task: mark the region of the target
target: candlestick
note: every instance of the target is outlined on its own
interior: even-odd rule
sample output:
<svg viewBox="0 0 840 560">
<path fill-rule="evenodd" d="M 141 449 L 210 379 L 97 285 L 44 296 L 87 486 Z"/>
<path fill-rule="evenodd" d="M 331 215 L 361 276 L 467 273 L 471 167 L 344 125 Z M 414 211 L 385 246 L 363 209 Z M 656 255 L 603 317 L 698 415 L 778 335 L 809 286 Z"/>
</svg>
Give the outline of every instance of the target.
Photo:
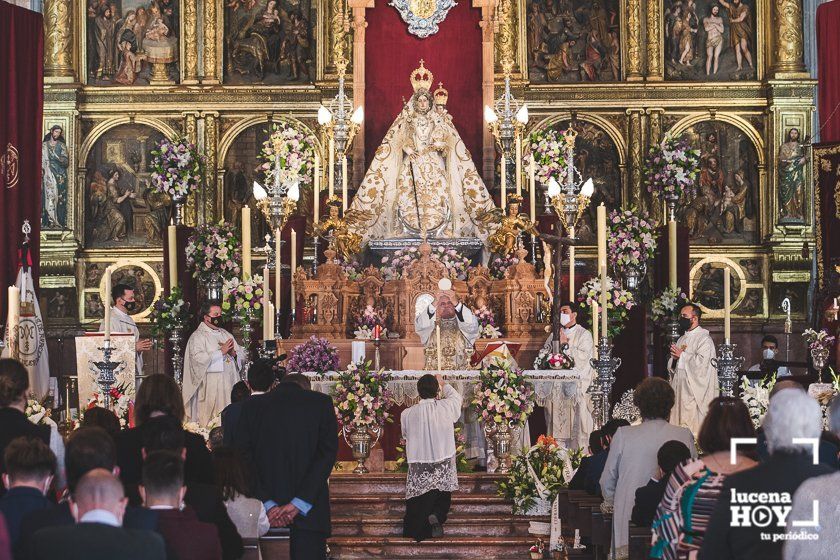
<svg viewBox="0 0 840 560">
<path fill-rule="evenodd" d="M 291 229 L 291 264 L 290 287 L 290 306 L 291 312 L 293 315 L 296 307 L 294 275 L 297 267 L 297 248 L 296 233 L 295 229 Z"/>
<path fill-rule="evenodd" d="M 314 159 L 314 173 L 313 196 L 313 223 L 318 223 L 319 219 L 320 193 L 320 157 L 316 152 Z"/>
<path fill-rule="evenodd" d="M 281 232 L 280 228 L 276 228 L 275 233 L 275 306 L 277 310 L 281 310 L 281 276 L 282 272 L 281 249 Z"/>
<path fill-rule="evenodd" d="M 270 298 L 269 285 L 270 287 L 269 270 L 267 263 L 263 269 L 263 325 L 263 340 L 268 340 L 272 332 L 267 329 L 269 321 L 270 313 L 269 315 Z"/>
<path fill-rule="evenodd" d="M 731 309 L 730 292 L 731 274 L 730 269 L 727 265 L 724 271 L 724 326 L 725 344 L 730 344 L 730 319 Z"/>
<path fill-rule="evenodd" d="M 20 320 L 20 290 L 15 286 L 9 286 L 8 291 L 8 306 L 9 304 L 7 323 L 7 328 L 9 335 L 9 355 L 15 359 L 19 359 L 19 330 L 18 328 Z"/>
<path fill-rule="evenodd" d="M 168 251 L 169 287 L 170 291 L 178 286 L 177 247 L 177 228 L 174 224 L 167 227 Z"/>
<path fill-rule="evenodd" d="M 111 316 L 111 292 L 112 288 L 111 283 L 111 270 L 109 266 L 105 271 L 104 282 L 105 291 L 103 303 L 104 307 L 105 342 L 110 340 L 111 328 L 110 322 Z"/>
<path fill-rule="evenodd" d="M 601 279 L 601 283 L 600 306 L 602 310 L 601 313 L 601 333 L 603 337 L 608 337 L 608 328 L 607 330 L 608 322 L 608 306 L 607 270 L 606 266 L 602 266 L 600 271 Z"/>
<path fill-rule="evenodd" d="M 342 172 L 342 208 L 343 212 L 346 212 L 348 205 L 348 191 L 347 168 L 347 157 L 343 155 L 341 164 Z"/>
<path fill-rule="evenodd" d="M 599 272 L 602 267 L 607 268 L 606 243 L 606 208 L 602 202 L 597 208 L 597 234 L 598 256 L 598 260 L 597 264 Z"/>
<path fill-rule="evenodd" d="M 677 286 L 677 225 L 675 220 L 668 220 L 669 268 L 669 283 L 671 290 L 676 290 Z"/>
<path fill-rule="evenodd" d="M 529 166 L 529 200 L 531 221 L 535 223 L 536 211 L 536 199 L 535 176 L 535 162 L 532 156 Z"/>
<path fill-rule="evenodd" d="M 592 302 L 592 328 L 593 340 L 599 340 L 599 304 L 596 302 Z"/>
<path fill-rule="evenodd" d="M 522 152 L 521 137 L 517 134 L 515 142 L 515 154 L 516 160 L 515 164 L 516 178 L 515 182 L 516 190 L 517 195 L 521 196 L 521 164 Z"/>
<path fill-rule="evenodd" d="M 570 245 L 568 250 L 569 258 L 569 297 L 570 301 L 575 301 L 575 245 Z M 569 227 L 569 237 L 574 238 L 575 234 L 575 227 Z"/>
<path fill-rule="evenodd" d="M 242 256 L 243 260 L 242 273 L 242 279 L 244 280 L 251 277 L 251 211 L 248 205 L 242 207 Z"/>
<path fill-rule="evenodd" d="M 439 324 L 436 324 L 436 339 L 437 361 L 437 367 L 438 373 L 441 373 L 442 369 L 441 341 L 440 328 Z"/>
<path fill-rule="evenodd" d="M 507 200 L 506 191 L 506 159 L 503 154 L 500 159 L 501 179 L 501 206 L 503 210 L 506 209 L 506 198 Z"/>
<path fill-rule="evenodd" d="M 329 144 L 329 148 L 328 163 L 329 167 L 328 172 L 328 196 L 330 197 L 334 196 L 334 179 L 335 163 L 334 158 L 335 156 L 334 139 L 330 137 Z"/>
</svg>

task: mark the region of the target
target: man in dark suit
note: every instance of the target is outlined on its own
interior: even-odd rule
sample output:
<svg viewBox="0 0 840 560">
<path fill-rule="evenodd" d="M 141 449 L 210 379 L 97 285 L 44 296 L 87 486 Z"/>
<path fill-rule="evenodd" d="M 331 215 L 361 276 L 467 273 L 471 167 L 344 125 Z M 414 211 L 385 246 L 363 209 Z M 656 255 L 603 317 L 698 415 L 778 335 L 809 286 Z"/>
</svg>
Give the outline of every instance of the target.
<svg viewBox="0 0 840 560">
<path fill-rule="evenodd" d="M 223 432 L 223 442 L 226 447 L 234 446 L 234 437 L 243 404 L 249 397 L 263 394 L 271 390 L 274 385 L 276 379 L 273 367 L 273 361 L 265 359 L 259 359 L 250 365 L 247 375 L 247 384 L 251 393 L 245 398 L 235 398 L 233 389 L 231 393 L 231 404 L 221 411 L 221 417 Z"/>
<path fill-rule="evenodd" d="M 601 442 L 601 430 L 594 430 L 589 437 L 589 456 L 582 457 L 578 468 L 569 484 L 569 490 L 585 490 L 585 483 L 588 471 L 591 467 L 592 458 L 597 454 L 603 450 Z"/>
<path fill-rule="evenodd" d="M 166 556 L 163 539 L 157 533 L 122 528 L 122 523 L 127 501 L 124 496 L 122 484 L 115 475 L 104 469 L 95 469 L 82 477 L 75 489 L 72 500 L 72 508 L 77 524 L 42 529 L 30 543 L 28 557 L 32 560 L 53 560 L 57 558 L 64 560 L 165 560 Z"/>
<path fill-rule="evenodd" d="M 338 430 L 332 399 L 327 395 L 303 389 L 297 383 L 283 382 L 270 393 L 249 398 L 243 406 L 234 441 L 256 470 L 256 497 L 264 501 L 272 526 L 290 526 L 292 560 L 323 560 L 325 556 L 325 544 L 331 528 L 328 480 L 336 459 L 338 443 L 337 434 Z"/>
<path fill-rule="evenodd" d="M 671 474 L 677 465 L 691 458 L 691 453 L 685 444 L 676 440 L 671 440 L 664 443 L 657 452 L 658 476 L 650 480 L 647 485 L 637 489 L 635 495 L 635 503 L 631 515 L 631 522 L 640 527 L 650 526 L 656 514 L 657 508 L 663 497 Z"/>
<path fill-rule="evenodd" d="M 600 478 L 604 470 L 609 453 L 609 449 L 612 439 L 620 427 L 630 425 L 629 421 L 622 419 L 610 419 L 601 429 L 601 451 L 594 454 L 588 463 L 585 475 L 584 488 L 588 494 L 597 496 L 601 496 Z"/>
<path fill-rule="evenodd" d="M 142 484 L 139 489 L 145 507 L 158 512 L 158 532 L 163 536 L 166 546 L 168 560 L 189 560 L 194 558 L 204 560 L 222 560 L 222 552 L 217 529 L 214 525 L 199 521 L 194 510 L 190 506 L 180 509 L 187 489 L 184 485 L 184 460 L 178 455 L 169 451 L 154 451 L 146 456 L 143 467 Z"/>
<path fill-rule="evenodd" d="M 21 437 L 12 441 L 6 448 L 4 455 L 6 471 L 2 476 L 4 486 L 9 490 L 0 500 L 0 512 L 5 517 L 13 549 L 17 546 L 17 542 L 19 538 L 21 521 L 30 512 L 53 508 L 55 504 L 46 497 L 56 470 L 56 457 L 44 442 L 34 438 Z"/>
</svg>

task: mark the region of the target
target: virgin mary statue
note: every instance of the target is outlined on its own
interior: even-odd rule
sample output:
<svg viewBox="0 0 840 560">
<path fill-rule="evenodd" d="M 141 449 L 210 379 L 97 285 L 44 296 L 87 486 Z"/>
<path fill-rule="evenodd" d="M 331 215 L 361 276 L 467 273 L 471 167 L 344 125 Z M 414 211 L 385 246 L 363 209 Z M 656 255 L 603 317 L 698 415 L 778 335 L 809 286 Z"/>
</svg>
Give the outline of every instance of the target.
<svg viewBox="0 0 840 560">
<path fill-rule="evenodd" d="M 424 230 L 430 237 L 451 238 L 478 238 L 485 241 L 496 225 L 493 215 L 495 207 L 481 178 L 445 107 L 448 95 L 441 85 L 432 95 L 429 89 L 433 82 L 433 74 L 421 64 L 410 76 L 414 92 L 384 137 L 352 203 L 347 215 L 350 230 L 361 236 L 364 244 L 370 239 L 388 239 L 417 236 Z"/>
</svg>

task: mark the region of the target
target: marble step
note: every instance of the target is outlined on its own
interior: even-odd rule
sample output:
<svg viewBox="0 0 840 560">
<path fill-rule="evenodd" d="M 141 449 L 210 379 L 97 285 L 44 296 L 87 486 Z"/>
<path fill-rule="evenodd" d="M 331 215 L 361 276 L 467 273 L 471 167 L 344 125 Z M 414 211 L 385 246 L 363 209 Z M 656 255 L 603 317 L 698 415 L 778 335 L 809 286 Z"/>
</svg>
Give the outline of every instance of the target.
<svg viewBox="0 0 840 560">
<path fill-rule="evenodd" d="M 390 560 L 407 559 L 417 560 L 460 559 L 477 559 L 481 558 L 489 560 L 525 559 L 529 558 L 528 550 L 536 539 L 529 537 L 453 537 L 446 536 L 436 539 L 432 539 L 418 543 L 411 539 L 399 537 L 333 537 L 328 542 L 332 558 L 339 560 L 347 560 L 381 558 Z"/>
<path fill-rule="evenodd" d="M 452 514 L 444 525 L 446 537 L 466 537 L 470 536 L 499 537 L 528 536 L 529 522 L 534 521 L 549 522 L 549 517 L 527 517 L 504 515 L 486 515 Z M 347 516 L 332 516 L 332 535 L 338 537 L 362 536 L 369 537 L 402 537 L 402 516 L 385 516 L 349 515 Z"/>
<path fill-rule="evenodd" d="M 330 489 L 331 495 L 357 495 L 369 493 L 405 495 L 406 473 L 386 473 L 359 475 L 348 473 L 333 473 L 330 478 Z M 459 493 L 496 495 L 497 482 L 505 478 L 500 475 L 480 473 L 460 474 L 458 478 L 459 482 Z"/>
<path fill-rule="evenodd" d="M 330 500 L 332 515 L 339 518 L 356 515 L 391 516 L 403 516 L 405 511 L 405 496 L 394 494 L 376 494 L 372 493 L 355 495 L 331 494 Z M 481 494 L 469 494 L 453 493 L 452 498 L 451 512 L 455 515 L 468 514 L 503 515 L 510 516 L 512 512 L 512 504 L 497 496 Z"/>
</svg>

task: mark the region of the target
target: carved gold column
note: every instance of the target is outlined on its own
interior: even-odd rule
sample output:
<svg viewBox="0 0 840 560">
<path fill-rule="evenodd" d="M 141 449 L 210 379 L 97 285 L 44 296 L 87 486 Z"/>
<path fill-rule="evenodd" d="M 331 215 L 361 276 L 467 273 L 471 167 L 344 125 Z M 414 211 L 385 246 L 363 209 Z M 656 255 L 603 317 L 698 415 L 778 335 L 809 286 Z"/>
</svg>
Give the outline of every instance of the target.
<svg viewBox="0 0 840 560">
<path fill-rule="evenodd" d="M 353 46 L 352 60 L 353 68 L 353 95 L 354 107 L 363 106 L 365 101 L 365 45 L 367 24 L 364 10 L 375 7 L 373 0 L 349 0 L 349 6 L 352 10 Z M 355 138 L 352 152 L 353 158 L 353 179 L 356 186 L 360 183 L 364 174 L 365 140 L 365 127 L 361 126 Z"/>
<path fill-rule="evenodd" d="M 647 141 L 646 146 L 647 150 L 661 142 L 663 137 L 662 124 L 662 117 L 664 110 L 660 108 L 650 108 L 646 110 L 647 120 Z M 659 210 L 659 203 L 655 201 L 653 195 L 648 192 L 644 185 L 641 185 L 641 196 L 646 202 L 651 217 L 656 222 L 664 218 Z M 644 164 L 644 158 L 647 152 L 643 152 L 641 163 Z"/>
<path fill-rule="evenodd" d="M 627 70 L 626 79 L 629 81 L 637 81 L 642 80 L 642 13 L 641 0 L 627 0 Z"/>
<path fill-rule="evenodd" d="M 219 124 L 218 113 L 214 112 L 203 112 L 204 121 L 206 178 L 204 191 L 202 199 L 202 207 L 200 212 L 203 223 L 208 223 L 216 221 L 216 202 L 218 198 L 218 140 Z"/>
<path fill-rule="evenodd" d="M 801 0 L 774 0 L 773 4 L 774 16 L 773 24 L 775 32 L 775 58 L 773 66 L 774 76 L 778 78 L 799 78 L 808 76 L 805 70 L 803 54 L 803 31 L 802 24 L 803 20 Z"/>
<path fill-rule="evenodd" d="M 197 113 L 186 113 L 184 116 L 184 135 L 187 140 L 198 147 L 198 132 Z M 197 192 L 187 198 L 185 213 L 185 221 L 186 225 L 193 226 L 197 225 L 197 216 L 198 200 L 202 195 L 200 188 Z"/>
<path fill-rule="evenodd" d="M 184 47 L 183 60 L 183 84 L 198 84 L 198 53 L 197 30 L 198 21 L 197 14 L 197 0 L 183 0 L 182 4 L 184 17 L 182 18 L 183 24 Z"/>
<path fill-rule="evenodd" d="M 73 63 L 73 5 L 72 0 L 45 0 L 43 10 L 45 38 L 44 49 L 44 70 L 45 80 L 49 82 L 72 82 L 76 78 Z"/>
<path fill-rule="evenodd" d="M 473 0 L 473 6 L 481 8 L 482 14 L 480 25 L 482 32 L 482 94 L 483 106 L 493 106 L 494 98 L 495 63 L 494 64 L 495 35 L 494 14 L 495 0 Z M 484 126 L 482 140 L 482 166 L 483 176 L 487 182 L 493 177 L 494 170 L 495 152 L 494 140 L 488 126 Z"/>
<path fill-rule="evenodd" d="M 496 13 L 497 33 L 495 37 L 496 55 L 496 63 L 499 68 L 509 62 L 514 68 L 516 72 L 517 26 L 517 15 L 515 6 L 513 0 L 498 0 L 498 9 Z"/>
<path fill-rule="evenodd" d="M 203 55 L 203 61 L 204 65 L 203 72 L 202 83 L 209 84 L 220 84 L 218 57 L 219 53 L 219 36 L 216 31 L 222 26 L 218 16 L 217 9 L 216 0 L 204 0 Z"/>
<path fill-rule="evenodd" d="M 327 44 L 325 66 L 325 73 L 336 73 L 335 61 L 342 57 L 347 58 L 348 42 L 348 33 L 350 29 L 350 18 L 345 6 L 349 0 L 330 0 L 329 21 L 327 32 L 328 37 Z"/>
<path fill-rule="evenodd" d="M 642 123 L 642 115 L 645 111 L 641 109 L 628 109 L 626 112 L 629 117 L 628 143 L 629 183 L 629 197 L 632 204 L 640 210 L 646 210 L 646 204 L 642 195 L 642 174 L 644 142 Z"/>
<path fill-rule="evenodd" d="M 647 71 L 646 78 L 650 81 L 659 81 L 663 80 L 662 61 L 663 51 L 660 39 L 661 35 L 660 31 L 661 27 L 660 0 L 647 0 L 646 26 L 647 64 Z"/>
</svg>

